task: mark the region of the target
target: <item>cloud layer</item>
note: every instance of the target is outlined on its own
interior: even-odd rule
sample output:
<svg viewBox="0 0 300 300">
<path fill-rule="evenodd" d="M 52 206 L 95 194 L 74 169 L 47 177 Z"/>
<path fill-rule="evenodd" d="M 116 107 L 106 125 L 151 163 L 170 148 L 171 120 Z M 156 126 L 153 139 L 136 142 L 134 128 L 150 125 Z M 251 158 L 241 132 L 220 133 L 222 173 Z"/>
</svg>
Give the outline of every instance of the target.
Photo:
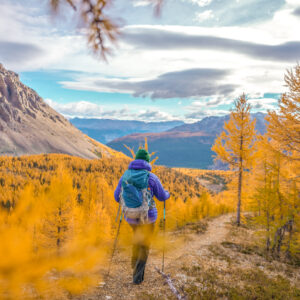
<svg viewBox="0 0 300 300">
<path fill-rule="evenodd" d="M 217 51 L 232 52 L 249 56 L 253 58 L 264 60 L 285 61 L 296 61 L 300 59 L 300 41 L 292 41 L 276 45 L 271 45 L 261 44 L 245 41 L 219 37 L 215 36 L 197 35 L 188 34 L 180 32 L 169 31 L 161 29 L 149 28 L 137 28 L 126 31 L 123 38 L 125 42 L 136 47 L 154 50 L 163 50 L 168 51 L 188 49 L 211 50 Z"/>
<path fill-rule="evenodd" d="M 147 0 L 119 0 L 111 7 L 117 17 L 124 16 L 123 36 L 108 64 L 95 58 L 87 48 L 86 39 L 81 29 L 76 26 L 73 18 L 49 18 L 48 1 L 30 0 L 0 0 L 0 61 L 8 68 L 20 73 L 21 78 L 27 78 L 27 84 L 36 89 L 43 97 L 53 99 L 53 107 L 65 115 L 89 117 L 155 120 L 163 120 L 178 119 L 194 121 L 207 115 L 222 114 L 229 111 L 235 98 L 243 92 L 248 95 L 255 110 L 263 111 L 275 107 L 274 99 L 266 99 L 272 94 L 284 92 L 284 72 L 300 60 L 299 17 L 300 13 L 299 0 L 165 0 L 161 18 L 153 18 L 153 11 Z M 51 73 L 54 69 L 56 74 L 63 73 L 50 82 L 43 72 Z M 23 71 L 31 71 L 24 75 Z"/>
<path fill-rule="evenodd" d="M 168 121 L 179 120 L 180 118 L 169 113 L 161 111 L 156 108 L 135 110 L 134 107 L 130 107 L 126 106 L 122 108 L 118 109 L 109 109 L 98 104 L 87 101 L 83 101 L 67 103 L 59 103 L 50 99 L 44 100 L 54 109 L 68 118 L 78 117 L 85 118 L 104 118 L 124 120 L 137 120 L 150 122 L 151 121 Z"/>
<path fill-rule="evenodd" d="M 300 5 L 299 7 L 293 10 L 293 15 L 300 17 Z"/>
<path fill-rule="evenodd" d="M 103 79 L 93 80 L 89 82 L 61 82 L 67 88 L 83 90 L 88 89 L 99 91 L 104 91 L 124 93 L 130 93 L 136 97 L 149 97 L 153 99 L 184 98 L 198 97 L 218 95 L 229 96 L 235 89 L 237 85 L 231 84 L 225 84 L 221 82 L 230 74 L 230 70 L 200 68 L 170 72 L 162 74 L 155 78 L 151 79 L 138 80 L 122 79 Z"/>
<path fill-rule="evenodd" d="M 36 45 L 28 43 L 23 43 L 7 41 L 1 41 L 0 39 L 0 62 L 11 63 L 13 63 L 11 62 L 23 64 L 21 63 L 27 63 L 29 59 L 30 60 L 36 59 L 39 55 L 41 57 L 44 53 L 44 51 Z"/>
</svg>

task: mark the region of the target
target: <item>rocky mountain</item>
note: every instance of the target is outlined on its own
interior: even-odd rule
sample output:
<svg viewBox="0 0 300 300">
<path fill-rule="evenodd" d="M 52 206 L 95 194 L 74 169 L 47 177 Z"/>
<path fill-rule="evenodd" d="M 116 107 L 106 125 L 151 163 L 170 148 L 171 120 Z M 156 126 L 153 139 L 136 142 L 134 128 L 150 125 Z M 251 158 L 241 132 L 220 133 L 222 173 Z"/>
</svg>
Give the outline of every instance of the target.
<svg viewBox="0 0 300 300">
<path fill-rule="evenodd" d="M 28 154 L 51 153 L 63 153 L 90 159 L 112 154 L 116 152 L 93 140 L 74 127 L 71 123 L 45 103 L 43 100 L 35 91 L 21 83 L 18 74 L 7 70 L 0 63 L 0 155 L 14 155 L 16 156 Z"/>
<path fill-rule="evenodd" d="M 171 167 L 181 167 L 206 169 L 208 168 L 221 169 L 225 168 L 223 164 L 215 165 L 213 162 L 213 153 L 211 149 L 217 135 L 221 133 L 225 122 L 229 119 L 229 115 L 226 116 L 218 117 L 217 116 L 204 118 L 203 120 L 192 124 L 185 124 L 174 128 L 165 132 L 159 133 L 135 134 L 116 139 L 106 145 L 114 149 L 128 154 L 128 150 L 123 146 L 125 144 L 136 149 L 143 143 L 145 137 L 147 137 L 151 151 L 155 151 L 159 157 L 158 164 L 159 164 Z M 264 117 L 266 116 L 261 113 L 252 114 L 252 118 L 256 118 L 256 128 L 259 133 L 264 133 L 266 129 Z"/>
<path fill-rule="evenodd" d="M 102 143 L 107 143 L 117 138 L 125 136 L 130 134 L 137 133 L 146 133 L 151 132 L 153 133 L 162 132 L 170 129 L 184 124 L 184 122 L 180 121 L 154 122 L 146 122 L 130 120 L 97 119 L 74 118 L 69 121 L 84 133 L 96 140 Z"/>
</svg>

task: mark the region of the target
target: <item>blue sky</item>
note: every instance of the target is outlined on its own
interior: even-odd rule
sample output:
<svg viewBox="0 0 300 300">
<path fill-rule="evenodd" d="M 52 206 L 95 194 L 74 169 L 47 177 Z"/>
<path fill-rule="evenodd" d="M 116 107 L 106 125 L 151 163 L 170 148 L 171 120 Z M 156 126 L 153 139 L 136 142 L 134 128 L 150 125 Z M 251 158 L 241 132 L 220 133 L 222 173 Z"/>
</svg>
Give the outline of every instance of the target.
<svg viewBox="0 0 300 300">
<path fill-rule="evenodd" d="M 115 0 L 107 13 L 121 26 L 121 36 L 112 56 L 105 62 L 93 56 L 87 46 L 84 30 L 78 26 L 76 14 L 64 12 L 55 17 L 50 13 L 47 0 L 33 0 L 23 1 L 2 0 L 0 4 L 0 62 L 6 67 L 19 73 L 22 81 L 34 89 L 56 110 L 68 117 L 83 117 L 108 118 L 153 121 L 182 120 L 188 122 L 194 122 L 211 115 L 223 115 L 229 112 L 235 99 L 243 92 L 247 94 L 254 111 L 265 112 L 269 109 L 276 109 L 278 96 L 285 91 L 283 78 L 287 68 L 293 67 L 300 58 L 300 40 L 299 36 L 300 20 L 300 2 L 296 0 L 165 0 L 159 17 L 154 16 L 153 9 L 147 0 Z"/>
</svg>

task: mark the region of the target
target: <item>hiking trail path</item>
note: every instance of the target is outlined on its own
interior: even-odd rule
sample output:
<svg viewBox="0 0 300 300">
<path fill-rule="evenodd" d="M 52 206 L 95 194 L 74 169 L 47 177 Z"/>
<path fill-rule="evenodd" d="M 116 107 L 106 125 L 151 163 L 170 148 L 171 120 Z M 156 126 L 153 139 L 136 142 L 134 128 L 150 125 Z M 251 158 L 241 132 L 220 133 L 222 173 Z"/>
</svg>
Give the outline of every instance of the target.
<svg viewBox="0 0 300 300">
<path fill-rule="evenodd" d="M 168 286 L 164 282 L 163 278 L 156 272 L 155 267 L 161 269 L 162 261 L 162 253 L 151 249 L 150 252 L 145 273 L 145 281 L 140 285 L 132 285 L 132 271 L 130 262 L 131 256 L 120 252 L 116 252 L 111 269 L 109 278 L 103 278 L 103 283 L 86 295 L 82 295 L 79 299 L 86 299 L 91 300 L 100 299 L 106 300 L 125 299 L 123 300 L 143 299 L 143 295 L 148 296 L 149 294 L 157 297 L 152 299 L 173 299 Z M 213 245 L 219 244 L 226 240 L 226 236 L 228 236 L 230 227 L 228 225 L 233 215 L 231 214 L 226 214 L 214 218 L 208 221 L 208 226 L 206 231 L 202 234 L 190 233 L 185 234 L 185 242 L 178 244 L 172 249 L 166 252 L 165 257 L 165 273 L 171 276 L 171 279 L 181 283 L 187 280 L 186 275 L 182 274 L 181 269 L 185 264 L 191 267 L 196 264 L 198 258 L 207 252 L 207 248 Z"/>
</svg>

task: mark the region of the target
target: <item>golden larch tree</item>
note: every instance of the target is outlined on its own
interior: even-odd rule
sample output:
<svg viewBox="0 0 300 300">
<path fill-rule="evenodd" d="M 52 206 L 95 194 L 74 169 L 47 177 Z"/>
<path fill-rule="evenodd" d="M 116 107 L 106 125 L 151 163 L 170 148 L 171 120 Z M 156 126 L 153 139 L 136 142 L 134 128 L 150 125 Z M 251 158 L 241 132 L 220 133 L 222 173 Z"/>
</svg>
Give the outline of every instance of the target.
<svg viewBox="0 0 300 300">
<path fill-rule="evenodd" d="M 289 70 L 285 76 L 285 81 L 289 91 L 281 96 L 279 103 L 279 112 L 274 111 L 270 111 L 267 118 L 268 123 L 268 134 L 271 138 L 279 143 L 281 152 L 286 155 L 295 160 L 300 160 L 300 65 L 298 64 L 293 70 Z"/>
<path fill-rule="evenodd" d="M 250 180 L 252 185 L 252 199 L 252 205 L 251 210 L 255 212 L 255 219 L 258 224 L 264 228 L 266 239 L 266 249 L 268 254 L 272 254 L 273 257 L 279 258 L 283 255 L 282 250 L 285 250 L 285 258 L 289 259 L 297 253 L 299 246 L 297 241 L 299 229 L 299 187 L 297 187 L 297 182 L 295 178 L 295 170 L 293 169 L 294 161 L 289 159 L 279 151 L 273 151 L 278 147 L 276 141 L 272 140 L 266 135 L 259 138 L 257 142 L 257 149 L 255 163 L 252 169 Z"/>
<path fill-rule="evenodd" d="M 240 217 L 243 181 L 243 175 L 245 170 L 249 168 L 254 152 L 254 143 L 256 134 L 255 127 L 255 120 L 251 120 L 250 111 L 251 107 L 246 98 L 246 94 L 242 94 L 235 102 L 234 110 L 231 112 L 229 121 L 224 123 L 224 130 L 217 138 L 211 150 L 216 153 L 215 160 L 220 160 L 223 162 L 228 164 L 232 170 L 236 171 L 238 175 L 238 190 L 237 213 L 237 225 L 240 226 Z"/>
</svg>

